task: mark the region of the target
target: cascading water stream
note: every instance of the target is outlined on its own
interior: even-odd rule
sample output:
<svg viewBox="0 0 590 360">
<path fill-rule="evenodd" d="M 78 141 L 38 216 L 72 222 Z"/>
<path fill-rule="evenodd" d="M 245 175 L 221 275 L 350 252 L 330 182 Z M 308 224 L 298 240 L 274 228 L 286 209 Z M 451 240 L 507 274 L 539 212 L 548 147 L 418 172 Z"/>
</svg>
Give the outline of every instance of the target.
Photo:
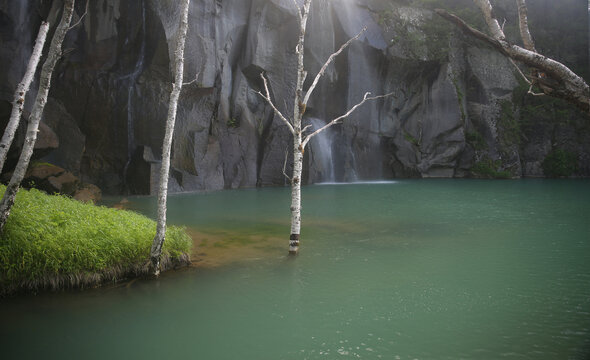
<svg viewBox="0 0 590 360">
<path fill-rule="evenodd" d="M 332 152 L 332 142 L 330 130 L 329 128 L 314 137 L 310 142 L 313 156 L 313 165 L 317 173 L 316 179 L 313 179 L 317 182 L 335 182 L 334 167 Z M 313 126 L 312 132 L 326 125 L 323 120 L 315 118 L 310 118 L 309 120 Z"/>
<path fill-rule="evenodd" d="M 127 160 L 124 168 L 123 179 L 126 189 L 127 187 L 127 174 L 129 165 L 135 148 L 134 127 L 134 112 L 133 101 L 135 97 L 135 87 L 138 79 L 144 69 L 146 46 L 146 11 L 145 0 L 141 0 L 141 11 L 142 15 L 141 22 L 141 41 L 139 53 L 134 67 L 132 72 L 120 78 L 120 80 L 126 80 L 128 88 L 127 105 Z M 129 38 L 127 38 L 126 43 L 129 43 Z"/>
</svg>

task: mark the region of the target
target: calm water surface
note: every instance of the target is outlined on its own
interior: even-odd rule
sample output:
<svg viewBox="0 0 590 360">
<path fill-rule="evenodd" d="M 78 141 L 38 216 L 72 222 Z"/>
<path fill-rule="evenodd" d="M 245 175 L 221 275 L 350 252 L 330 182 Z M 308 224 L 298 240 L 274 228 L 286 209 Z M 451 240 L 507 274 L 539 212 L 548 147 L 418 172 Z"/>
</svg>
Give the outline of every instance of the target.
<svg viewBox="0 0 590 360">
<path fill-rule="evenodd" d="M 171 196 L 169 200 L 169 219 L 173 223 L 186 225 L 200 245 L 194 252 L 195 267 L 165 274 L 158 280 L 140 280 L 103 289 L 0 300 L 0 350 L 4 359 L 249 359 L 588 359 L 590 350 L 590 181 L 532 180 L 508 181 L 423 180 L 378 184 L 333 185 L 311 186 L 303 189 L 303 223 L 301 255 L 294 259 L 286 256 L 289 230 L 289 190 L 282 188 L 245 190 Z M 154 217 L 154 198 L 133 198 L 127 206 Z"/>
</svg>

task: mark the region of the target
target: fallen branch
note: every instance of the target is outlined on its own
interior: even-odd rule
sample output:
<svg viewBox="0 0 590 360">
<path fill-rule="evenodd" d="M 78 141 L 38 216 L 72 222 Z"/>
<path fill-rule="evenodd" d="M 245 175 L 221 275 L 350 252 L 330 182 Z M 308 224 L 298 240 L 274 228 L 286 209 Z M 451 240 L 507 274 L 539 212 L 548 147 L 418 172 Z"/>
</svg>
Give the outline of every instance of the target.
<svg viewBox="0 0 590 360">
<path fill-rule="evenodd" d="M 587 113 L 590 113 L 590 88 L 584 80 L 563 64 L 536 52 L 528 28 L 525 0 L 516 0 L 519 10 L 519 20 L 523 41 L 528 49 L 509 43 L 498 21 L 494 16 L 492 6 L 489 0 L 473 0 L 479 7 L 485 19 L 492 37 L 474 29 L 458 17 L 440 9 L 434 10 L 437 14 L 455 24 L 466 34 L 481 40 L 489 44 L 506 56 L 522 63 L 532 68 L 533 76 L 529 82 L 538 84 L 545 94 L 554 97 L 564 99 Z"/>
</svg>

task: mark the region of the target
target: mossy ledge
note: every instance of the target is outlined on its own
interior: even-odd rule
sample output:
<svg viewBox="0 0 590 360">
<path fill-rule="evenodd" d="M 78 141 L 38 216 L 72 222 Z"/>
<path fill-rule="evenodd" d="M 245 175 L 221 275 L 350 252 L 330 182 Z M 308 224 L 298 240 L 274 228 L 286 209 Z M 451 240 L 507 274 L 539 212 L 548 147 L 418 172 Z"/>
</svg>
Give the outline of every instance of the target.
<svg viewBox="0 0 590 360">
<path fill-rule="evenodd" d="M 156 226 L 153 220 L 134 212 L 81 203 L 64 196 L 48 195 L 39 190 L 20 190 L 4 231 L 0 238 L 0 297 L 20 292 L 32 292 L 92 287 L 109 282 L 116 282 L 127 278 L 150 275 L 149 254 Z M 169 226 L 161 262 L 162 271 L 190 264 L 191 239 L 183 227 Z M 6 188 L 0 185 L 0 197 Z"/>
</svg>

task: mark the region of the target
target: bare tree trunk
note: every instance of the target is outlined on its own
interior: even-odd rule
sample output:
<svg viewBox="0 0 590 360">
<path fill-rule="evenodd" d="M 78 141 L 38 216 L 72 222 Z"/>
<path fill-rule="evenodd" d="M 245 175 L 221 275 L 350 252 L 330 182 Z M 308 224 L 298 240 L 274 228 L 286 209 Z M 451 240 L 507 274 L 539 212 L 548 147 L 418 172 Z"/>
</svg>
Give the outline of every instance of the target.
<svg viewBox="0 0 590 360">
<path fill-rule="evenodd" d="M 24 107 L 25 98 L 39 63 L 42 52 L 46 39 L 50 23 L 42 22 L 36 40 L 27 68 L 22 80 L 18 85 L 16 89 L 12 106 L 12 110 L 9 121 L 5 129 L 4 134 L 0 142 L 0 173 L 2 172 L 5 161 L 20 121 Z"/>
<path fill-rule="evenodd" d="M 528 29 L 528 24 L 526 4 L 524 0 L 515 0 L 519 10 L 519 24 L 526 49 L 508 42 L 502 29 L 494 15 L 492 6 L 489 0 L 473 0 L 479 7 L 486 21 L 491 37 L 474 29 L 458 17 L 440 9 L 436 10 L 437 14 L 454 23 L 465 33 L 487 42 L 504 54 L 514 60 L 521 62 L 535 70 L 529 82 L 533 84 L 538 84 L 546 95 L 566 100 L 586 112 L 590 112 L 590 88 L 584 80 L 563 64 L 536 52 L 532 38 Z"/>
<path fill-rule="evenodd" d="M 528 10 L 526 5 L 525 0 L 516 0 L 518 6 L 519 22 L 520 33 L 522 38 L 525 49 L 531 51 L 536 52 L 535 45 L 531 34 L 528 25 Z"/>
<path fill-rule="evenodd" d="M 293 175 L 291 181 L 291 223 L 289 245 L 289 254 L 296 255 L 299 251 L 301 227 L 301 184 L 303 165 L 303 151 L 301 137 L 301 132 L 299 135 L 295 135 L 293 143 L 294 159 Z"/>
<path fill-rule="evenodd" d="M 303 87 L 307 74 L 304 68 L 304 44 L 308 17 L 311 4 L 311 0 L 304 0 L 303 9 L 297 8 L 300 25 L 298 43 L 296 47 L 297 61 L 297 80 L 295 92 L 293 111 L 293 150 L 294 162 L 293 175 L 291 179 L 291 228 L 289 242 L 289 253 L 293 255 L 298 253 L 300 241 L 301 219 L 301 187 L 304 149 L 302 145 L 302 118 L 307 106 L 303 102 Z"/>
<path fill-rule="evenodd" d="M 65 0 L 62 18 L 53 36 L 47 57 L 43 65 L 40 77 L 40 82 L 39 89 L 28 124 L 25 142 L 18 163 L 0 204 L 0 233 L 2 232 L 8 218 L 21 182 L 24 177 L 32 155 L 42 114 L 47 100 L 51 82 L 52 73 L 57 62 L 62 57 L 62 44 L 66 34 L 70 28 L 70 24 L 74 10 L 74 6 L 75 0 Z"/>
<path fill-rule="evenodd" d="M 304 84 L 307 74 L 304 68 L 304 44 L 307 21 L 312 0 L 304 0 L 303 7 L 299 6 L 297 0 L 292 0 L 297 10 L 297 14 L 300 26 L 298 41 L 296 48 L 297 62 L 297 81 L 295 89 L 293 116 L 293 122 L 289 121 L 277 108 L 272 101 L 267 80 L 264 73 L 260 74 L 264 85 L 265 93 L 257 92 L 273 109 L 275 113 L 289 129 L 293 136 L 293 154 L 294 160 L 293 175 L 290 179 L 291 183 L 291 229 L 289 243 L 289 254 L 296 255 L 299 250 L 301 231 L 301 187 L 304 153 L 307 144 L 311 138 L 329 127 L 341 122 L 366 101 L 389 96 L 390 94 L 373 97 L 369 97 L 370 93 L 365 94 L 363 99 L 344 114 L 334 119 L 321 128 L 303 137 L 303 133 L 312 125 L 303 126 L 303 116 L 306 110 L 308 101 L 316 86 L 328 67 L 338 55 L 364 32 L 366 27 L 354 37 L 350 39 L 329 57 L 316 76 L 312 84 L 304 95 Z"/>
<path fill-rule="evenodd" d="M 190 0 L 183 0 L 181 14 L 181 19 L 177 36 L 177 42 L 175 52 L 175 78 L 170 97 L 166 125 L 165 135 L 162 150 L 162 160 L 160 172 L 160 178 L 158 194 L 158 213 L 156 234 L 153 241 L 151 249 L 150 257 L 154 272 L 157 277 L 160 273 L 160 261 L 163 245 L 165 240 L 166 226 L 167 196 L 171 148 L 177 111 L 177 105 L 183 84 L 184 66 L 184 53 L 185 45 L 188 29 L 188 16 L 190 4 Z"/>
</svg>

